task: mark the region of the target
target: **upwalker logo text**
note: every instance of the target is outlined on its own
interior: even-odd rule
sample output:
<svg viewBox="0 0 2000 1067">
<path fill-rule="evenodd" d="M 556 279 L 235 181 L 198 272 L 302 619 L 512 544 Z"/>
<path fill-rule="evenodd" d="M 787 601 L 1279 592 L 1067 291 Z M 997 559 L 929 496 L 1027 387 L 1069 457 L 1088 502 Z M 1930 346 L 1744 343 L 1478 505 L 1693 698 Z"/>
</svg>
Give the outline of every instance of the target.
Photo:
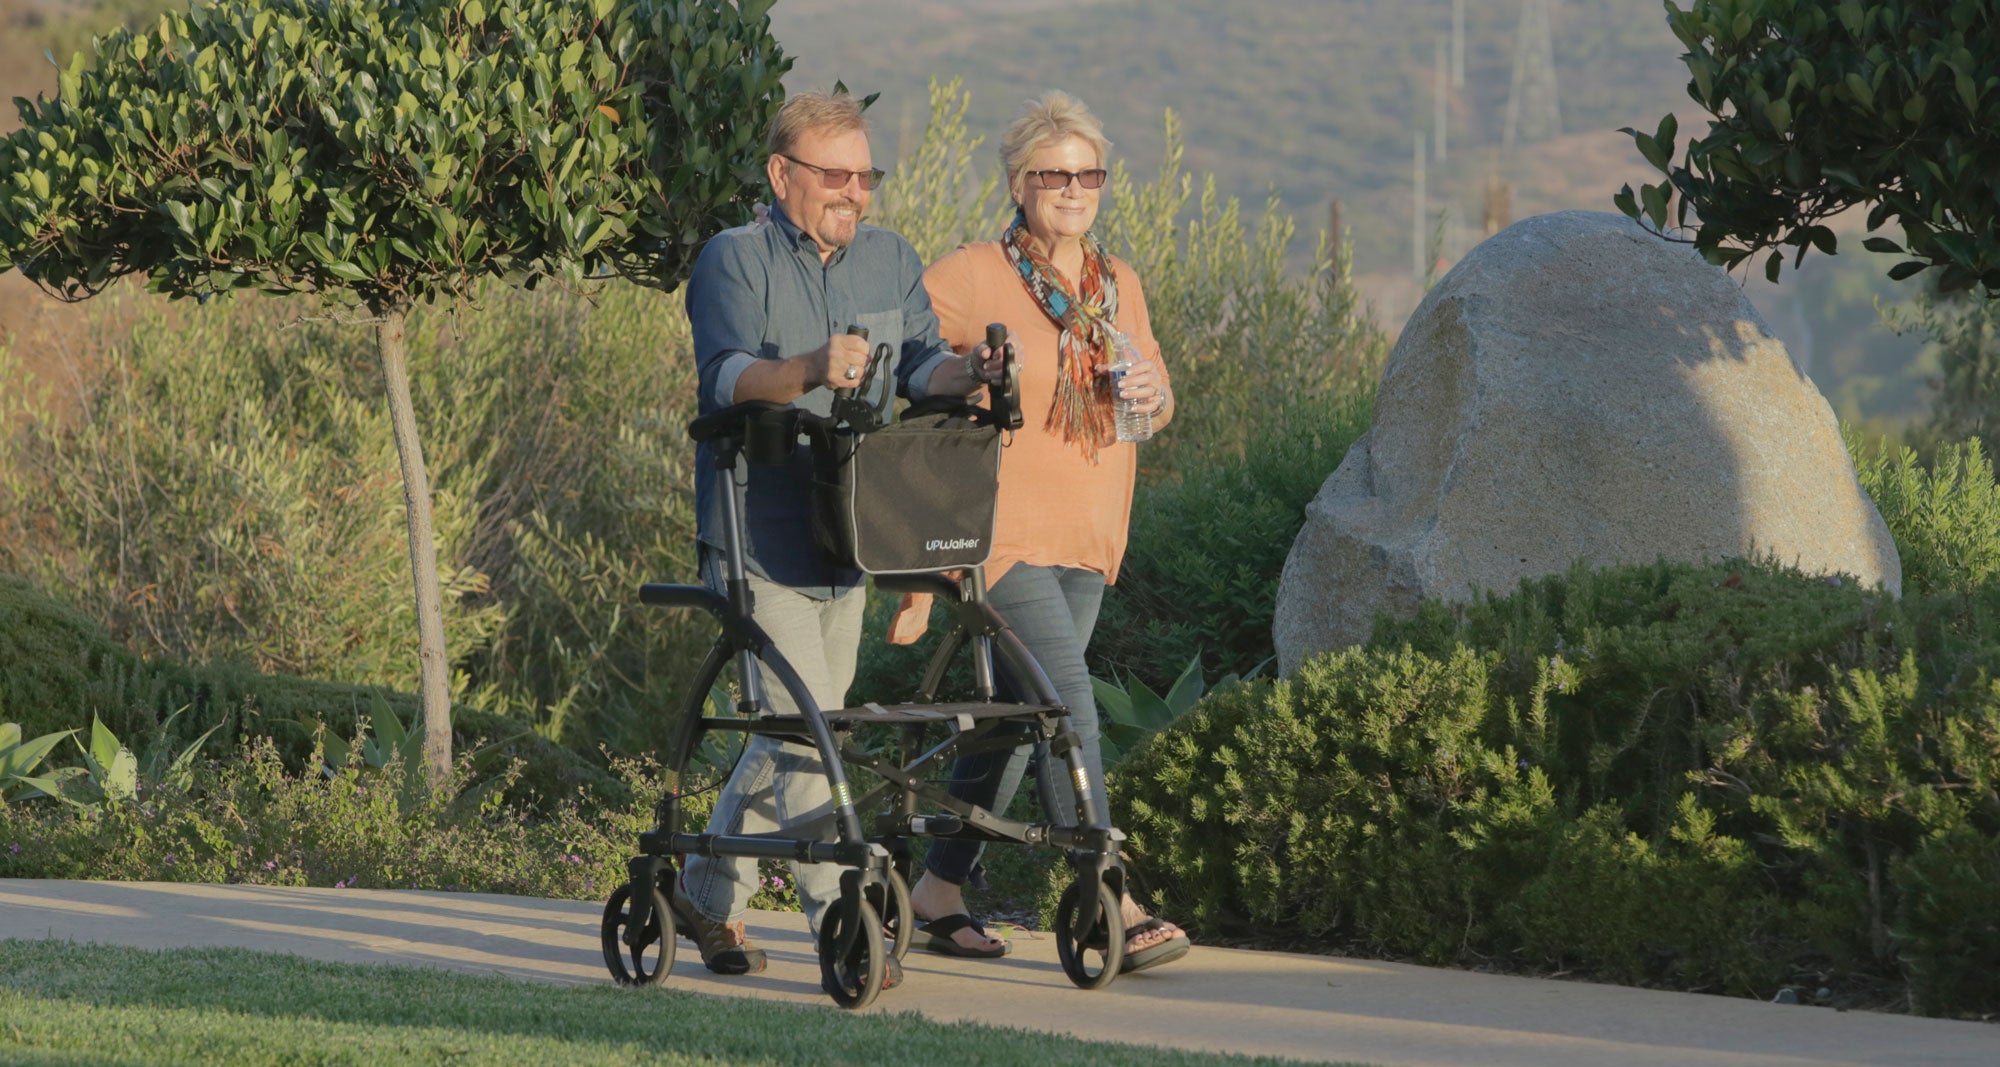
<svg viewBox="0 0 2000 1067">
<path fill-rule="evenodd" d="M 958 539 L 934 539 L 927 542 L 926 551 L 935 552 L 977 548 L 980 543 L 980 539 L 968 538 L 960 538 Z"/>
</svg>

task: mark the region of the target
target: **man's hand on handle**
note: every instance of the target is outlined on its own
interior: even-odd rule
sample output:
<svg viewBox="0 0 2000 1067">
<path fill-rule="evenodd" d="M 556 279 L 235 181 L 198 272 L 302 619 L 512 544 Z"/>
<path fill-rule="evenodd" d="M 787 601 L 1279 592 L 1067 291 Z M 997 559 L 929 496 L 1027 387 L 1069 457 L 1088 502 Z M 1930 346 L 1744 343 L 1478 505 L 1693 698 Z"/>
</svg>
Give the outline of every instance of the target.
<svg viewBox="0 0 2000 1067">
<path fill-rule="evenodd" d="M 854 389 L 867 372 L 871 345 L 865 337 L 847 334 L 837 334 L 830 337 L 827 345 L 807 355 L 809 388 Z"/>
<path fill-rule="evenodd" d="M 822 387 L 839 390 L 856 388 L 868 371 L 870 343 L 860 336 L 838 334 L 830 337 L 826 345 L 810 352 L 782 359 L 759 359 L 745 369 L 737 381 L 731 402 L 762 401 L 789 404 L 811 390 Z"/>
</svg>

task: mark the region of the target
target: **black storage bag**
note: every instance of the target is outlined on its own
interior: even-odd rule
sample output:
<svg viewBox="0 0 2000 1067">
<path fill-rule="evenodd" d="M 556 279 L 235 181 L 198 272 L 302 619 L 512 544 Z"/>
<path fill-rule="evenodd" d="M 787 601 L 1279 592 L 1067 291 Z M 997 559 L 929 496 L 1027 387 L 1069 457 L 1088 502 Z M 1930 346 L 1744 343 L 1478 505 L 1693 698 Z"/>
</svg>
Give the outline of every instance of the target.
<svg viewBox="0 0 2000 1067">
<path fill-rule="evenodd" d="M 999 428 L 981 419 L 976 408 L 917 415 L 862 435 L 844 427 L 822 428 L 814 432 L 814 535 L 821 548 L 837 564 L 876 574 L 925 572 L 983 565 L 991 551 L 1002 440 Z"/>
</svg>

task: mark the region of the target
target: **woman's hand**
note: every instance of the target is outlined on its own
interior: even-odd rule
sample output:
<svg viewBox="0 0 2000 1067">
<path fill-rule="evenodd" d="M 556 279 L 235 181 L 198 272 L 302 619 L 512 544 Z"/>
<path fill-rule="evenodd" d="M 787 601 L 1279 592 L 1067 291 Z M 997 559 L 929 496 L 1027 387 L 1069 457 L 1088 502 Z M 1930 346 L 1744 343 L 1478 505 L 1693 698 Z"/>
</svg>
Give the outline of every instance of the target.
<svg viewBox="0 0 2000 1067">
<path fill-rule="evenodd" d="M 991 349 L 982 341 L 959 358 L 943 362 L 933 374 L 926 386 L 927 392 L 933 395 L 971 395 L 986 387 L 1000 385 L 1004 376 L 1004 360 L 1002 354 Z M 1019 348 L 1016 336 L 1010 329 L 1006 345 L 1014 347 L 1018 361 Z"/>
<path fill-rule="evenodd" d="M 991 350 L 983 341 L 966 357 L 968 371 L 976 378 L 975 386 L 1000 384 L 1003 378 L 1005 365 L 1003 352 Z M 1019 350 L 1016 334 L 1010 328 L 1005 346 L 1014 348 L 1017 354 Z"/>
<path fill-rule="evenodd" d="M 1133 364 L 1119 384 L 1119 399 L 1138 401 L 1138 411 L 1147 414 L 1157 414 L 1165 407 L 1167 396 L 1167 386 L 1157 364 L 1153 360 L 1142 358 Z M 1095 368 L 1097 373 L 1106 375 L 1110 373 L 1110 364 L 1100 364 Z"/>
</svg>

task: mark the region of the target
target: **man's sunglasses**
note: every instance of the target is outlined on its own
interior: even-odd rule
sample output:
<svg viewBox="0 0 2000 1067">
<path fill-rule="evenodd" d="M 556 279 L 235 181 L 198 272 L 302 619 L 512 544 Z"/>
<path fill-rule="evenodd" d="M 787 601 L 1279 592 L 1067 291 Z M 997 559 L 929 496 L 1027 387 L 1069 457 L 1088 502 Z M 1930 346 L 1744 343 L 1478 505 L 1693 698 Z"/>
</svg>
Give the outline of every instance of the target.
<svg viewBox="0 0 2000 1067">
<path fill-rule="evenodd" d="M 819 177 L 823 188 L 830 190 L 844 189 L 850 181 L 858 177 L 864 190 L 874 190 L 887 174 L 883 169 L 875 168 L 863 171 L 821 167 L 784 154 L 784 159 L 815 172 Z"/>
<path fill-rule="evenodd" d="M 1067 188 L 1073 178 L 1086 190 L 1095 190 L 1104 186 L 1108 172 L 1100 167 L 1076 172 L 1052 169 L 1027 171 L 1026 176 L 1032 186 L 1046 190 L 1061 190 Z"/>
</svg>

